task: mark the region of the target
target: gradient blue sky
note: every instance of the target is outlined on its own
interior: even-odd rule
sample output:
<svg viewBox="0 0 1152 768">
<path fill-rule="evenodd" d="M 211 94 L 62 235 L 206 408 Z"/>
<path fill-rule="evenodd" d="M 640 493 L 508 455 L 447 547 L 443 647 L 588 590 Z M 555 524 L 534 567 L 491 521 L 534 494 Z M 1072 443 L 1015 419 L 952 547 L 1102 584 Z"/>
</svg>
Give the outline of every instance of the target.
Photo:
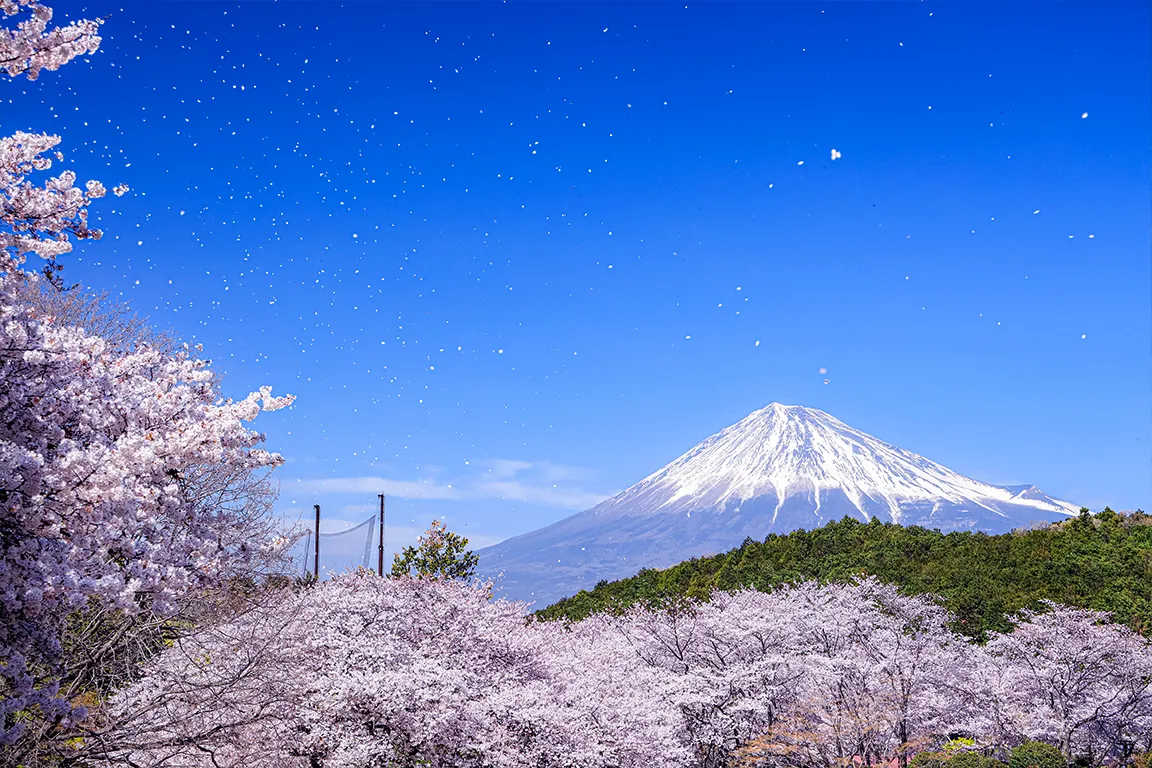
<svg viewBox="0 0 1152 768">
<path fill-rule="evenodd" d="M 0 90 L 0 129 L 57 131 L 80 177 L 131 185 L 133 194 L 94 207 L 107 238 L 83 245 L 66 261 L 68 277 L 126 298 L 158 324 L 204 344 L 236 397 L 267 383 L 299 397 L 294 407 L 256 422 L 283 455 L 281 508 L 290 516 L 321 502 L 329 526 L 365 517 L 381 487 L 390 494 L 390 544 L 407 542 L 437 514 L 481 545 L 547 524 L 633 483 L 712 433 L 772 401 L 816 406 L 871 434 L 990 483 L 1034 483 L 1053 495 L 1092 507 L 1149 507 L 1152 419 L 1152 279 L 1149 254 L 1150 19 L 1147 2 L 742 2 L 636 3 L 116 2 L 58 3 L 58 16 L 109 15 L 98 55 Z"/>
</svg>

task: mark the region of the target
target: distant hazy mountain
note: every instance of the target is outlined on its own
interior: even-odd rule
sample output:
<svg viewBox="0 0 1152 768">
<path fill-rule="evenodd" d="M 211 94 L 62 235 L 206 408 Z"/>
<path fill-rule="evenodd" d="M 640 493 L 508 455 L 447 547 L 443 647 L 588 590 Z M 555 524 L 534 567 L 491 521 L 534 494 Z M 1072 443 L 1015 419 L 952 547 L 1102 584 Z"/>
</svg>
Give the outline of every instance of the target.
<svg viewBox="0 0 1152 768">
<path fill-rule="evenodd" d="M 1062 519 L 1079 511 L 1077 506 L 1049 497 L 1033 486 L 993 486 L 964 476 L 920 456 L 889 445 L 818 410 L 774 403 L 712 436 L 660 470 L 603 503 L 544 528 L 478 551 L 482 573 L 493 575 L 503 570 L 503 596 L 535 601 L 538 608 L 606 579 L 612 580 L 632 575 L 644 567 L 662 568 L 690 558 L 732 549 L 748 537 L 762 540 L 767 534 L 814 528 L 844 515 L 944 530 L 979 530 L 997 534 L 1040 520 Z"/>
</svg>

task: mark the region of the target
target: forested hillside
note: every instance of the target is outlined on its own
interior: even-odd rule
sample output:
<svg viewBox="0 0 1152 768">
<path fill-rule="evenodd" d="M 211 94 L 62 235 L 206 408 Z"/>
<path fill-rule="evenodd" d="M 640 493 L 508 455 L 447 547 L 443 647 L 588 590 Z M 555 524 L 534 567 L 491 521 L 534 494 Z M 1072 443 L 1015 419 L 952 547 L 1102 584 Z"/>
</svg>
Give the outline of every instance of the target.
<svg viewBox="0 0 1152 768">
<path fill-rule="evenodd" d="M 1107 508 L 1094 516 L 1084 509 L 1077 518 L 1049 526 L 994 536 L 956 531 L 948 534 L 922 528 L 844 519 L 815 530 L 768 536 L 763 542 L 748 539 L 740 548 L 710 557 L 693 559 L 664 570 L 646 569 L 630 578 L 597 586 L 536 612 L 543 619 L 581 619 L 593 613 L 638 603 L 655 604 L 680 595 L 706 600 L 714 589 L 731 591 L 745 586 L 768 592 L 779 585 L 810 579 L 839 582 L 866 573 L 914 594 L 937 593 L 957 618 L 957 630 L 972 637 L 1010 629 L 1010 614 L 1044 599 L 1108 612 L 1146 636 L 1152 632 L 1152 516 L 1139 511 L 1122 515 Z"/>
</svg>

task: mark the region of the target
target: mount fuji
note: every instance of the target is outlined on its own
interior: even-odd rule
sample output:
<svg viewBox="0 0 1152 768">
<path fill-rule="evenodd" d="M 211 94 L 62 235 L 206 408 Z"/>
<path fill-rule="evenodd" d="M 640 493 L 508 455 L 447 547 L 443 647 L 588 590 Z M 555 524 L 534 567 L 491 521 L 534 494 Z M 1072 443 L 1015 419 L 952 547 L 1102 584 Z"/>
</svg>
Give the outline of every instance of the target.
<svg viewBox="0 0 1152 768">
<path fill-rule="evenodd" d="M 690 558 L 730 550 L 749 537 L 761 540 L 768 534 L 815 528 L 845 516 L 939 529 L 1001 533 L 1033 522 L 1063 519 L 1078 513 L 1078 507 L 1048 496 L 1034 486 L 996 486 L 971 479 L 918 455 L 883 442 L 817 409 L 773 403 L 710 437 L 658 471 L 597 506 L 546 527 L 477 551 L 481 570 L 488 575 L 503 574 L 500 581 L 504 597 L 534 601 L 539 608 L 598 582 L 631 576 L 644 567 L 664 568 Z"/>
</svg>

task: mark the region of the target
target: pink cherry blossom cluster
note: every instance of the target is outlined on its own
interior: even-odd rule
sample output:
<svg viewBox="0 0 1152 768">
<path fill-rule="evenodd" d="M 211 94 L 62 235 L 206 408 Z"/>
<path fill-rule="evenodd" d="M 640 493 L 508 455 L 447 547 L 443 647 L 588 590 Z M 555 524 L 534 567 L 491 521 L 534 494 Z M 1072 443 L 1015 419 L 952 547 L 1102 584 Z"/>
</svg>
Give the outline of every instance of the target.
<svg viewBox="0 0 1152 768">
<path fill-rule="evenodd" d="M 42 70 L 53 71 L 78 56 L 94 53 L 102 40 L 97 33 L 103 20 L 81 20 L 62 27 L 48 28 L 53 16 L 53 10 L 36 0 L 0 0 L 0 14 L 9 19 L 17 19 L 13 28 L 0 30 L 0 68 L 13 78 L 24 74 L 31 80 L 36 80 Z"/>
<path fill-rule="evenodd" d="M 124 764 L 285 766 L 364 765 L 620 767 L 764 765 L 808 767 L 882 763 L 941 745 L 952 734 L 968 734 L 980 746 L 1002 751 L 1028 739 L 1050 739 L 1071 755 L 1091 755 L 1096 764 L 1115 752 L 1120 731 L 1152 740 L 1152 652 L 1142 638 L 1094 613 L 1049 604 L 1044 613 L 1026 613 L 1018 629 L 978 647 L 948 629 L 952 617 L 931 599 L 905 596 L 873 579 L 845 585 L 803 584 L 771 592 L 717 593 L 710 602 L 598 615 L 571 625 L 530 621 L 522 604 L 490 599 L 489 585 L 408 578 L 382 579 L 362 571 L 294 592 L 284 590 L 236 620 L 183 639 L 158 660 L 144 679 L 115 698 L 108 726 L 96 735 L 106 760 Z"/>
<path fill-rule="evenodd" d="M 994 636 L 981 653 L 984 670 L 978 691 L 987 706 L 983 714 L 988 727 L 999 733 L 1020 734 L 1056 745 L 1068 756 L 1089 756 L 1095 764 L 1114 753 L 1119 741 L 1131 739 L 1137 752 L 1152 752 L 1152 652 L 1146 639 L 1119 625 L 1103 623 L 1106 617 L 1098 612 L 1049 604 L 1044 612 L 1026 611 L 1022 621 L 1013 633 Z"/>
<path fill-rule="evenodd" d="M 76 186 L 76 174 L 71 171 L 65 171 L 47 180 L 42 188 L 34 185 L 26 178 L 33 172 L 51 168 L 52 160 L 45 155 L 60 143 L 59 136 L 19 132 L 0 140 L 0 271 L 10 271 L 18 267 L 29 252 L 51 261 L 72 249 L 69 235 L 79 239 L 100 239 L 101 230 L 88 227 L 88 207 L 92 201 L 106 195 L 105 187 L 99 181 L 88 181 L 83 189 Z M 112 190 L 118 196 L 124 194 L 128 187 L 121 185 Z M 63 154 L 56 152 L 57 159 L 63 159 Z"/>
<path fill-rule="evenodd" d="M 65 616 L 93 600 L 131 612 L 145 601 L 150 610 L 164 614 L 190 589 L 228 578 L 260 558 L 262 542 L 247 540 L 256 521 L 245 507 L 218 503 L 204 491 L 203 478 L 221 470 L 251 472 L 280 465 L 282 457 L 259 448 L 264 436 L 244 426 L 260 413 L 290 405 L 292 397 L 274 398 L 267 386 L 240 401 L 220 400 L 209 363 L 186 347 L 170 354 L 141 342 L 128 351 L 114 351 L 104 339 L 40 314 L 32 297 L 41 278 L 17 270 L 0 273 L 0 510 L 0 688 L 6 688 L 0 699 L 0 740 L 16 739 L 21 727 L 7 716 L 34 705 L 54 710 L 66 706 L 55 700 L 50 674 Z"/>
<path fill-rule="evenodd" d="M 61 142 L 60 136 L 19 132 L 0 140 L 0 272 L 16 269 L 31 252 L 48 261 L 51 269 L 57 268 L 55 258 L 72 250 L 71 239 L 100 239 L 102 231 L 88 226 L 88 207 L 93 200 L 105 196 L 106 190 L 99 181 L 88 181 L 83 188 L 76 187 L 76 173 L 65 171 L 47 180 L 42 187 L 35 186 L 26 178 L 34 172 L 48 170 L 54 161 L 48 156 Z M 55 70 L 75 57 L 96 52 L 101 40 L 97 33 L 102 20 L 81 20 L 66 26 L 48 28 L 53 16 L 52 9 L 35 0 L 0 0 L 0 17 L 14 26 L 0 29 L 0 68 L 13 78 L 23 74 L 34 81 L 42 69 Z M 112 190 L 118 197 L 128 191 L 127 186 L 119 185 Z M 55 159 L 62 162 L 64 155 L 56 150 Z"/>
</svg>

